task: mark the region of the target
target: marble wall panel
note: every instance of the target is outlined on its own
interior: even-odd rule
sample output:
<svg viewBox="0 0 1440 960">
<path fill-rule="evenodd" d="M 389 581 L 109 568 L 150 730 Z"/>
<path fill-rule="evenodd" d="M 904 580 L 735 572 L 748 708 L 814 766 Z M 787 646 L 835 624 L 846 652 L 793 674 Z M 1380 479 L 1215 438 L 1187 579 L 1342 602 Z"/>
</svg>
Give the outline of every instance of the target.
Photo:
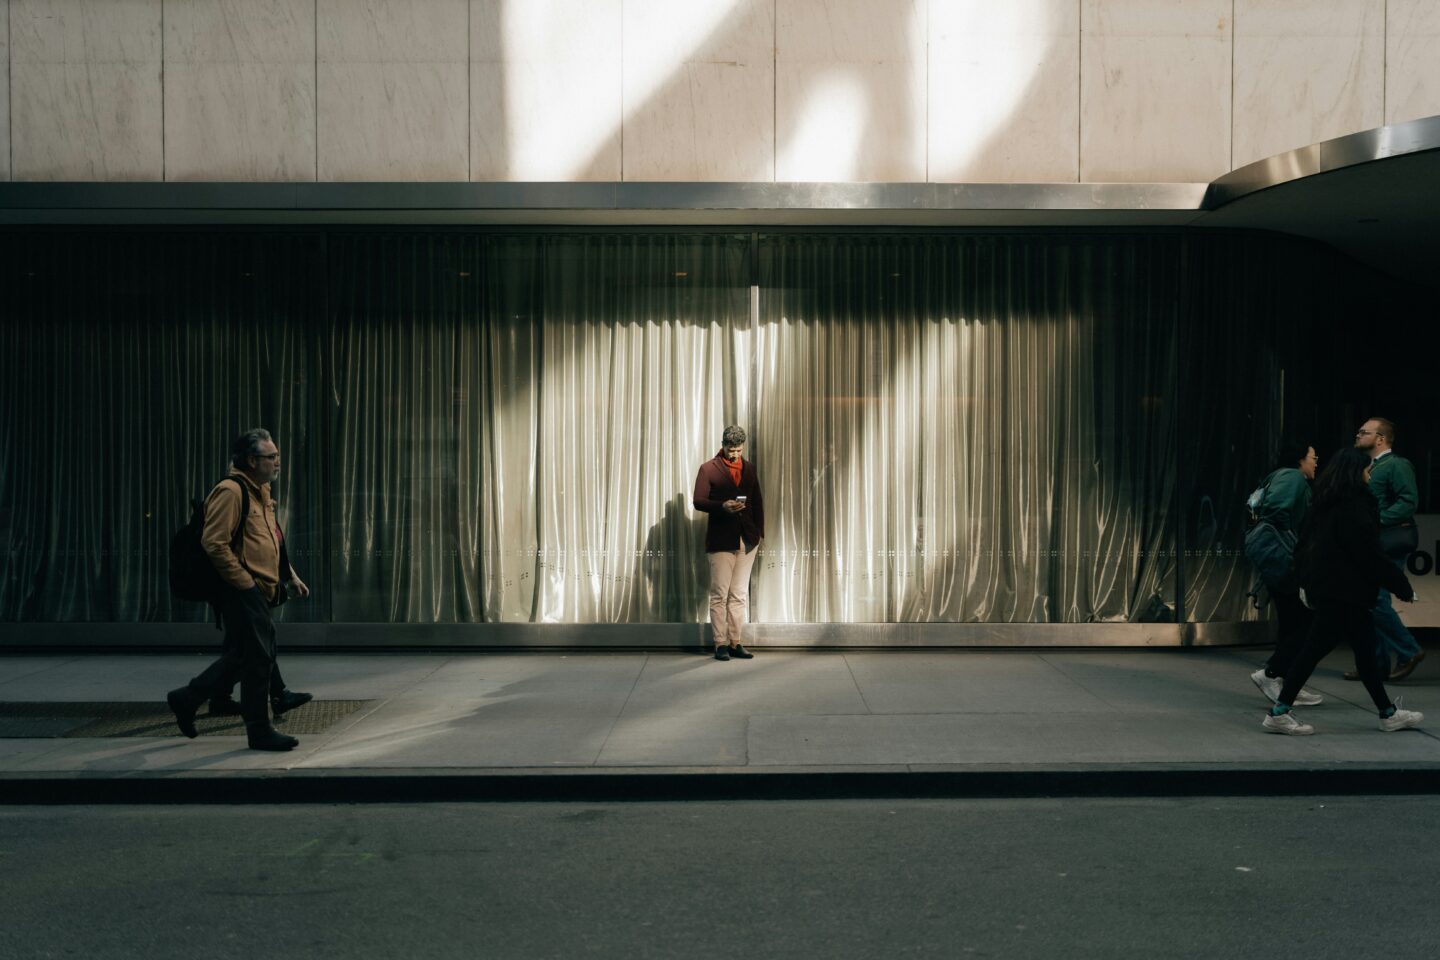
<svg viewBox="0 0 1440 960">
<path fill-rule="evenodd" d="M 314 180 L 316 175 L 315 48 L 315 0 L 170 0 L 165 11 L 165 144 L 167 180 Z"/>
<path fill-rule="evenodd" d="M 622 172 L 622 0 L 471 0 L 471 176 L 475 180 L 546 181 L 620 180 Z M 689 3 L 676 5 L 665 15 L 683 17 Z"/>
<path fill-rule="evenodd" d="M 468 176 L 468 67 L 469 5 L 467 0 L 317 0 L 317 168 L 320 181 L 465 181 Z"/>
<path fill-rule="evenodd" d="M 624 100 L 623 175 L 625 180 L 768 181 L 774 178 L 774 0 L 692 0 L 682 5 L 669 0 L 626 0 L 623 11 L 623 96 Z"/>
<path fill-rule="evenodd" d="M 1234 97 L 1234 167 L 1303 146 L 1382 125 L 1384 113 L 1384 34 L 1385 0 L 1235 0 Z"/>
<path fill-rule="evenodd" d="M 926 177 L 926 83 L 927 3 L 922 0 L 776 0 L 776 179 L 782 181 L 924 181 Z"/>
<path fill-rule="evenodd" d="M 989 0 L 953 0 L 931 5 L 929 13 L 928 154 L 929 180 L 936 182 L 1033 182 L 1077 180 L 1079 171 L 1078 78 L 1080 63 L 1079 10 L 1074 0 L 1010 0 L 1002 5 Z"/>
<path fill-rule="evenodd" d="M 12 177 L 19 180 L 161 180 L 163 175 L 161 0 L 12 0 L 9 9 L 10 39 L 10 81 Z"/>
<path fill-rule="evenodd" d="M 1230 169 L 1230 114 L 1231 0 L 1185 0 L 1179 3 L 1157 3 L 1152 0 L 1081 0 L 1080 177 L 1085 182 L 1193 182 L 1210 180 Z"/>
<path fill-rule="evenodd" d="M 1388 0 L 1386 7 L 1386 37 L 1385 124 L 1396 123 L 1440 114 L 1440 4 L 1432 0 Z"/>
<path fill-rule="evenodd" d="M 9 17 L 7 8 L 5 17 L 0 17 L 0 179 L 10 179 L 10 126 L 9 105 L 10 101 L 9 80 L 10 67 L 9 34 Z"/>
</svg>

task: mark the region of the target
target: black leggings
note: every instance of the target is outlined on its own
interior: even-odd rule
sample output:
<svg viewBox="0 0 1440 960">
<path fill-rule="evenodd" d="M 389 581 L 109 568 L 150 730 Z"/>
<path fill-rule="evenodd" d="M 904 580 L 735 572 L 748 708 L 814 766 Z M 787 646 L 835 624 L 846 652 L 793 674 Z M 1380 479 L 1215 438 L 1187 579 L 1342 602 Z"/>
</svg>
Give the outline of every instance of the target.
<svg viewBox="0 0 1440 960">
<path fill-rule="evenodd" d="M 1276 592 L 1272 590 L 1271 597 L 1278 613 L 1278 625 L 1276 647 L 1266 666 L 1269 676 L 1287 677 L 1306 640 L 1313 618 L 1312 612 L 1302 604 L 1297 593 Z"/>
<path fill-rule="evenodd" d="M 1375 656 L 1376 641 L 1370 609 L 1358 606 L 1334 606 L 1314 611 L 1313 621 L 1301 649 L 1285 674 L 1285 682 L 1278 701 L 1293 707 L 1295 696 L 1310 677 L 1317 664 L 1343 640 L 1348 641 L 1352 649 L 1357 673 L 1379 712 L 1383 712 L 1391 706 Z"/>
</svg>

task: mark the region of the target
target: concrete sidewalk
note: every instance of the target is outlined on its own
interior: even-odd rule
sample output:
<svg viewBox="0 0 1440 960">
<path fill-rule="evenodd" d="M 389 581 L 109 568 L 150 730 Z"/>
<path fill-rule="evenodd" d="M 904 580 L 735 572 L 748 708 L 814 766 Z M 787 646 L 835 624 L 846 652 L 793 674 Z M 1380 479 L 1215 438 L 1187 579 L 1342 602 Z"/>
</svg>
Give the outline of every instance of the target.
<svg viewBox="0 0 1440 960">
<path fill-rule="evenodd" d="M 1421 730 L 1382 734 L 1363 688 L 1340 678 L 1349 655 L 1334 654 L 1309 684 L 1327 703 L 1300 712 L 1318 731 L 1311 738 L 1267 735 L 1259 727 L 1267 702 L 1248 679 L 1268 650 L 1210 648 L 1195 650 L 1101 650 L 796 652 L 758 649 L 756 660 L 722 663 L 695 653 L 295 654 L 281 657 L 290 685 L 323 700 L 363 700 L 361 707 L 285 755 L 249 751 L 240 736 L 0 739 L 0 802 L 90 802 L 110 800 L 355 800 L 543 797 L 965 795 L 1440 791 L 1440 668 L 1427 663 L 1390 693 L 1431 718 Z M 159 701 L 212 659 L 198 654 L 0 656 L 0 702 Z"/>
</svg>

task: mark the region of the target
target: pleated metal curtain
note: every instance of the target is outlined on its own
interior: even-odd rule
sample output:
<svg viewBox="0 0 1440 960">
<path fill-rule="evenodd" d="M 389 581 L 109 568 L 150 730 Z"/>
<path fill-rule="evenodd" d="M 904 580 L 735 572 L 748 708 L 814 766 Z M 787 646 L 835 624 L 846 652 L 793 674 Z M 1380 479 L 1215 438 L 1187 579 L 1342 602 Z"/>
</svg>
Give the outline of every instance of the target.
<svg viewBox="0 0 1440 960">
<path fill-rule="evenodd" d="M 167 575 L 169 536 L 189 515 L 188 503 L 226 474 L 229 439 L 248 426 L 267 425 L 282 441 L 284 463 L 276 492 L 297 568 L 309 579 L 325 582 L 322 488 L 312 482 L 319 471 L 319 368 L 321 248 L 315 238 L 297 235 L 138 235 L 68 232 L 4 237 L 4 319 L 0 331 L 0 618 L 10 621 L 133 621 L 202 619 L 205 611 L 169 597 Z M 291 618 L 316 618 L 317 605 L 284 607 Z"/>
<path fill-rule="evenodd" d="M 705 616 L 704 520 L 689 505 L 694 476 L 728 422 L 745 425 L 767 499 L 768 539 L 754 578 L 753 618 L 773 622 L 1088 622 L 1171 618 L 1236 619 L 1248 616 L 1235 496 L 1262 468 L 1288 403 L 1273 384 L 1304 355 L 1304 331 L 1337 309 L 1303 253 L 1260 240 L 1195 241 L 1176 234 L 1007 235 L 355 232 L 286 233 L 45 233 L 5 237 L 8 301 L 0 357 L 0 619 L 130 621 L 199 619 L 204 612 L 168 597 L 165 548 L 189 501 L 223 473 L 229 438 L 254 424 L 274 431 L 284 459 L 277 494 L 296 562 L 316 597 L 282 608 L 282 617 L 347 622 L 696 622 Z"/>
</svg>

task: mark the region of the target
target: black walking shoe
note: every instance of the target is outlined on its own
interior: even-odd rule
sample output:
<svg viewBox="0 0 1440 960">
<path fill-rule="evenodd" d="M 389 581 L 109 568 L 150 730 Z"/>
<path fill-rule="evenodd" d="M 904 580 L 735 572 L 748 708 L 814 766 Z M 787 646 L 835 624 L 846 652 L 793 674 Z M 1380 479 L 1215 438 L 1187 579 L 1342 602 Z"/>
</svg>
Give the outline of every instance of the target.
<svg viewBox="0 0 1440 960">
<path fill-rule="evenodd" d="M 246 723 L 248 747 L 253 749 L 280 752 L 290 750 L 298 746 L 299 741 L 293 737 L 279 733 L 267 721 L 256 723 Z"/>
<path fill-rule="evenodd" d="M 1422 649 L 1409 659 L 1403 659 L 1396 663 L 1395 667 L 1388 677 L 1390 681 L 1406 680 L 1425 657 L 1425 653 Z"/>
<path fill-rule="evenodd" d="M 174 714 L 181 733 L 188 738 L 195 738 L 199 735 L 195 725 L 196 707 L 193 701 L 188 687 L 183 687 L 170 691 L 167 695 L 167 703 Z"/>
<path fill-rule="evenodd" d="M 210 698 L 208 711 L 211 716 L 241 716 L 241 705 L 228 694 Z"/>
<path fill-rule="evenodd" d="M 737 644 L 729 647 L 729 652 L 731 657 L 739 659 L 753 659 L 753 654 L 743 647 L 743 645 Z"/>
<path fill-rule="evenodd" d="M 724 644 L 716 647 L 714 654 L 714 659 L 721 661 L 729 661 L 731 658 L 730 648 Z"/>
<path fill-rule="evenodd" d="M 272 713 L 278 718 L 283 714 L 299 707 L 311 701 L 313 697 L 312 693 L 302 692 L 293 692 L 288 690 L 283 690 L 279 697 L 271 700 Z"/>
</svg>

